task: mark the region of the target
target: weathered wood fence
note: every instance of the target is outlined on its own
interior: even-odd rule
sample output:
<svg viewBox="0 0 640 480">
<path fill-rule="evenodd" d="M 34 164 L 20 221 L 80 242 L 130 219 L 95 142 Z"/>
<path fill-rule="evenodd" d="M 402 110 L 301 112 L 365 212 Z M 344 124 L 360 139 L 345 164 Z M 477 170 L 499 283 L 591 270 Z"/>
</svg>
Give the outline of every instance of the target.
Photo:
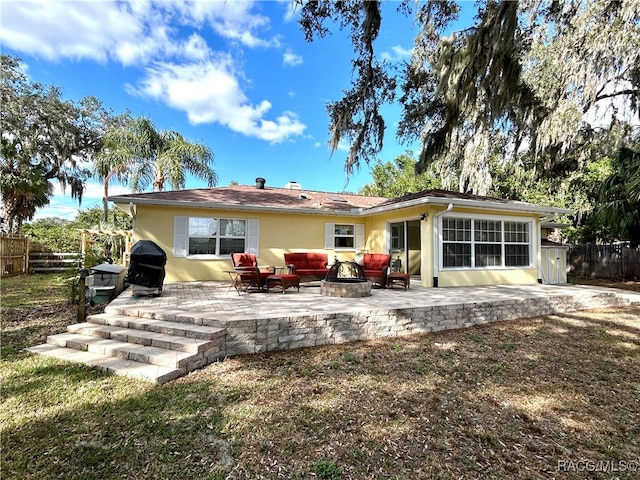
<svg viewBox="0 0 640 480">
<path fill-rule="evenodd" d="M 27 238 L 21 235 L 0 233 L 0 273 L 3 277 L 15 274 L 25 273 L 27 271 L 29 242 Z"/>
<path fill-rule="evenodd" d="M 4 277 L 26 273 L 61 272 L 76 270 L 82 266 L 82 253 L 66 253 L 52 252 L 45 247 L 36 242 L 30 241 L 28 237 L 16 234 L 9 234 L 1 233 L 0 238 L 0 274 Z"/>
<path fill-rule="evenodd" d="M 76 271 L 82 267 L 82 260 L 83 258 L 81 253 L 58 252 L 54 252 L 44 245 L 38 242 L 29 240 L 28 267 L 28 273 L 60 273 L 68 271 Z"/>
<path fill-rule="evenodd" d="M 633 249 L 619 245 L 580 244 L 570 246 L 568 253 L 568 272 L 569 276 L 633 280 L 640 279 L 640 249 Z"/>
</svg>

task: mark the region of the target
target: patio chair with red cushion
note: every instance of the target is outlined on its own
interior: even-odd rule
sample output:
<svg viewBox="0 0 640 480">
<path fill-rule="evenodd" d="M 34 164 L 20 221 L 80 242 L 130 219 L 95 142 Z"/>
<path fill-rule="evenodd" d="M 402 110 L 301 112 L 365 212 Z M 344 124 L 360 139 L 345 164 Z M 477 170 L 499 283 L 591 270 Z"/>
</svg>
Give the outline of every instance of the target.
<svg viewBox="0 0 640 480">
<path fill-rule="evenodd" d="M 368 253 L 363 255 L 361 263 L 364 269 L 367 280 L 371 281 L 372 283 L 376 283 L 382 287 L 385 287 L 388 273 L 389 273 L 391 260 L 391 255 L 387 254 Z"/>
<path fill-rule="evenodd" d="M 238 273 L 238 280 L 246 290 L 252 289 L 263 290 L 265 286 L 265 281 L 267 277 L 275 273 L 275 267 L 271 266 L 258 266 L 257 258 L 254 254 L 246 253 L 232 253 L 231 258 L 235 269 Z"/>
</svg>

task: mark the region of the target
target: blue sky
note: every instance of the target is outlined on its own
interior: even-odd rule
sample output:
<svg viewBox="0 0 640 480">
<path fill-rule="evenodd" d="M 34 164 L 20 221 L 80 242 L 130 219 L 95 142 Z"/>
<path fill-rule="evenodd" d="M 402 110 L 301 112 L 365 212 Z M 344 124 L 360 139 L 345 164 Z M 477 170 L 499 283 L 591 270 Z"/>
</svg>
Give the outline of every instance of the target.
<svg viewBox="0 0 640 480">
<path fill-rule="evenodd" d="M 328 117 L 325 104 L 340 99 L 343 91 L 350 87 L 352 47 L 347 34 L 336 29 L 327 37 L 308 44 L 297 23 L 298 16 L 291 1 L 139 1 L 135 2 L 2 0 L 0 40 L 3 52 L 21 57 L 31 81 L 62 87 L 64 98 L 77 101 L 88 94 L 97 97 L 116 114 L 128 109 L 136 116 L 149 116 L 159 130 L 177 130 L 190 140 L 206 143 L 214 152 L 214 165 L 221 187 L 233 181 L 252 185 L 257 177 L 265 177 L 269 186 L 283 186 L 290 181 L 298 181 L 304 189 L 355 192 L 371 180 L 369 166 L 364 165 L 347 180 L 343 165 L 348 145 L 332 154 L 328 147 Z M 394 11 L 399 3 L 392 1 L 383 4 L 383 27 L 376 45 L 379 54 L 393 61 L 409 59 L 415 32 L 412 19 Z M 416 146 L 397 144 L 395 134 L 401 108 L 392 105 L 385 109 L 387 128 L 381 160 L 388 161 Z M 79 208 L 76 202 L 58 191 L 48 208 L 38 211 L 36 218 L 55 216 L 72 219 Z M 99 184 L 90 182 L 80 209 L 102 204 Z M 126 188 L 112 184 L 110 194 L 126 193 Z M 187 188 L 206 186 L 201 182 L 191 180 Z"/>
</svg>

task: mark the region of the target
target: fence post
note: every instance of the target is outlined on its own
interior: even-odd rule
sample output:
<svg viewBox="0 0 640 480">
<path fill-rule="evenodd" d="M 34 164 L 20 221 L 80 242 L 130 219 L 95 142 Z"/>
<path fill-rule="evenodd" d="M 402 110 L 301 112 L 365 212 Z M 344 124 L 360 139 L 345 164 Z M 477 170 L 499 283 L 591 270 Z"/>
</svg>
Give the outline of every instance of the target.
<svg viewBox="0 0 640 480">
<path fill-rule="evenodd" d="M 78 289 L 78 305 L 77 320 L 80 324 L 85 321 L 87 316 L 86 289 L 85 281 L 87 276 L 89 275 L 89 271 L 85 269 L 80 270 Z"/>
</svg>

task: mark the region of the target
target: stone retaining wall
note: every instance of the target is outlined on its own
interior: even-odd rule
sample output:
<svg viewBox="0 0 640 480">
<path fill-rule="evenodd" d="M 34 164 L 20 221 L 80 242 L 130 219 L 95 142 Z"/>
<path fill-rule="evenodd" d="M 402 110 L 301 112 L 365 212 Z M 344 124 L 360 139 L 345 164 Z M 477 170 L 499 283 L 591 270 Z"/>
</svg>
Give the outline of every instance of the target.
<svg viewBox="0 0 640 480">
<path fill-rule="evenodd" d="M 508 320 L 607 307 L 629 305 L 629 301 L 609 292 L 596 295 L 587 294 L 577 297 L 567 295 L 525 300 L 510 300 L 397 309 L 382 309 L 334 314 L 322 314 L 273 318 L 257 318 L 229 321 L 224 325 L 227 329 L 226 344 L 227 356 L 339 343 L 432 332 Z"/>
</svg>

